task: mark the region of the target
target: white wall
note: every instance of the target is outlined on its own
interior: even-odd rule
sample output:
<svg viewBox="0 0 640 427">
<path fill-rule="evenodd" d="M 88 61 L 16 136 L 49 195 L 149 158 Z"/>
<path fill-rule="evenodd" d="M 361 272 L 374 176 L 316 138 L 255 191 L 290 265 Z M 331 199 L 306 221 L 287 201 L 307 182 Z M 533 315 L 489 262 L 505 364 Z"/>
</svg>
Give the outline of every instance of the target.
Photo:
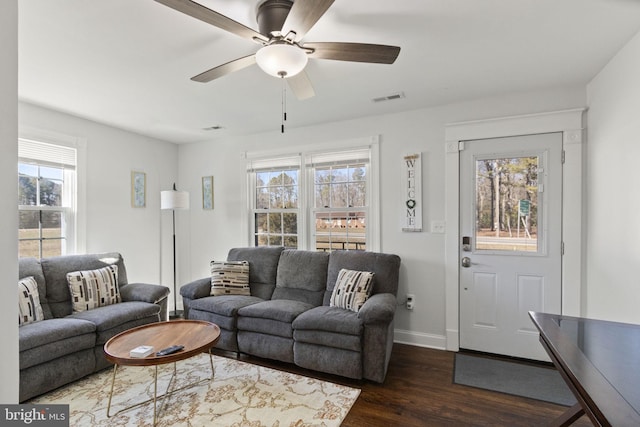
<svg viewBox="0 0 640 427">
<path fill-rule="evenodd" d="M 640 158 L 640 32 L 627 44 L 587 86 L 588 99 L 587 218 L 586 272 L 587 279 L 586 316 L 640 324 L 640 281 L 637 269 L 640 259 L 640 220 L 640 195 L 636 176 Z"/>
<path fill-rule="evenodd" d="M 21 133 L 49 135 L 63 135 L 79 139 L 86 144 L 86 170 L 78 172 L 81 182 L 79 186 L 85 189 L 86 200 L 84 217 L 86 225 L 84 232 L 86 243 L 82 252 L 93 253 L 112 251 L 120 252 L 124 257 L 129 282 L 162 283 L 172 288 L 173 280 L 171 250 L 171 217 L 169 211 L 160 211 L 160 191 L 171 188 L 178 175 L 178 149 L 176 144 L 154 139 L 25 103 L 19 103 L 19 121 Z M 131 203 L 131 174 L 132 170 L 145 172 L 147 181 L 146 208 L 132 208 Z"/>
<path fill-rule="evenodd" d="M 224 259 L 230 247 L 248 245 L 241 236 L 245 235 L 240 213 L 245 207 L 245 196 L 242 189 L 246 178 L 241 153 L 245 151 L 263 151 L 303 145 L 330 143 L 375 135 L 380 135 L 381 183 L 381 251 L 399 254 L 402 259 L 399 298 L 410 292 L 416 295 L 416 307 L 411 313 L 399 307 L 396 318 L 396 340 L 422 345 L 444 348 L 445 324 L 445 235 L 430 233 L 430 222 L 445 219 L 444 202 L 445 124 L 460 121 L 583 107 L 586 101 L 584 88 L 568 88 L 557 90 L 518 94 L 402 113 L 325 124 L 307 128 L 288 128 L 284 134 L 277 133 L 278 123 L 273 124 L 275 132 L 180 146 L 180 183 L 191 191 L 193 197 L 199 197 L 201 176 L 211 175 L 215 176 L 215 210 L 205 211 L 195 204 L 189 214 L 190 237 L 181 251 L 189 256 L 190 263 L 181 277 L 181 283 L 208 275 L 208 264 L 211 259 Z M 423 226 L 426 231 L 419 233 L 402 233 L 400 225 L 404 202 L 401 196 L 402 155 L 421 151 L 423 158 Z M 289 104 L 291 123 L 294 119 L 295 101 Z M 457 227 L 456 223 L 446 227 Z"/>
<path fill-rule="evenodd" d="M 11 201 L 17 201 L 17 86 L 18 48 L 17 29 L 17 0 L 0 1 L 0 50 L 2 54 L 0 65 L 0 180 L 0 199 L 5 201 L 0 223 L 0 283 L 0 324 L 4 325 L 2 329 L 2 357 L 0 361 L 0 403 L 5 404 L 18 403 L 19 380 L 17 287 L 18 274 L 17 261 L 17 232 L 18 220 L 17 209 Z M 5 325 L 16 325 L 9 328 Z"/>
</svg>

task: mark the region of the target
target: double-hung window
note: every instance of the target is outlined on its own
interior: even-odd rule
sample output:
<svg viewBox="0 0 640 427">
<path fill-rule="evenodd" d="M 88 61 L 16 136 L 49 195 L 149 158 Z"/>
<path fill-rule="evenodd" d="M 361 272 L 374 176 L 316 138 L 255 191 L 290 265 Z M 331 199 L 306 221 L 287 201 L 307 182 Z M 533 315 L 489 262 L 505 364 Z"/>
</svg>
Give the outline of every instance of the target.
<svg viewBox="0 0 640 427">
<path fill-rule="evenodd" d="M 253 245 L 258 246 L 284 246 L 288 248 L 298 248 L 298 242 L 300 207 L 299 195 L 300 189 L 300 159 L 297 155 L 293 157 L 257 160 L 251 163 L 250 175 L 253 179 Z"/>
<path fill-rule="evenodd" d="M 302 152 L 295 155 L 254 158 L 248 161 L 249 202 L 251 239 L 254 246 L 275 246 L 326 251 L 339 250 L 377 250 L 377 227 L 372 227 L 377 217 L 377 181 L 376 177 L 377 159 L 377 144 L 352 148 Z"/>
<path fill-rule="evenodd" d="M 72 249 L 74 244 L 76 165 L 76 148 L 28 140 L 20 138 L 18 146 L 18 166 L 19 256 L 40 258 L 65 254 Z"/>
<path fill-rule="evenodd" d="M 328 251 L 340 249 L 357 250 L 367 250 L 367 220 L 369 216 L 369 207 L 368 186 L 370 165 L 368 149 L 342 152 L 324 153 L 317 153 L 309 156 L 309 172 L 313 178 L 313 202 L 311 208 L 311 213 L 313 228 L 312 235 L 315 249 Z"/>
</svg>

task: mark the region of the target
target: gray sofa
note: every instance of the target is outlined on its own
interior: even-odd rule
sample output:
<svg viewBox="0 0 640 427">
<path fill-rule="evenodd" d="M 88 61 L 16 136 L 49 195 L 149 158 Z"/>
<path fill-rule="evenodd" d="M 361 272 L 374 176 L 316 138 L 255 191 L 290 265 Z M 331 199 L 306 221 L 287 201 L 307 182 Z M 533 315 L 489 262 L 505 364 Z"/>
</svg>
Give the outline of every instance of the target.
<svg viewBox="0 0 640 427">
<path fill-rule="evenodd" d="M 19 398 L 21 402 L 81 378 L 111 365 L 104 356 L 103 347 L 107 340 L 125 330 L 138 326 L 167 319 L 167 299 L 169 288 L 152 284 L 128 283 L 123 258 L 119 253 L 103 253 L 105 254 L 73 255 L 38 259 L 24 258 L 19 260 L 19 278 L 34 277 L 37 283 L 39 296 L 45 320 L 19 326 L 19 339 L 20 385 Z M 69 272 L 102 268 L 115 263 L 118 267 L 118 284 L 122 302 L 86 311 L 73 313 L 70 293 L 66 276 Z"/>
<path fill-rule="evenodd" d="M 345 251 L 321 252 L 284 249 L 279 247 L 232 248 L 228 254 L 227 261 L 249 261 L 250 296 L 236 295 L 210 296 L 211 278 L 205 277 L 181 287 L 186 318 L 211 321 L 221 327 L 221 337 L 217 347 L 225 350 L 292 363 L 305 368 L 356 379 L 365 379 L 382 383 L 385 378 L 392 347 L 400 260 L 397 255 L 359 251 Z M 330 300 L 340 269 L 374 272 L 372 294 L 358 312 L 330 306 Z"/>
</svg>

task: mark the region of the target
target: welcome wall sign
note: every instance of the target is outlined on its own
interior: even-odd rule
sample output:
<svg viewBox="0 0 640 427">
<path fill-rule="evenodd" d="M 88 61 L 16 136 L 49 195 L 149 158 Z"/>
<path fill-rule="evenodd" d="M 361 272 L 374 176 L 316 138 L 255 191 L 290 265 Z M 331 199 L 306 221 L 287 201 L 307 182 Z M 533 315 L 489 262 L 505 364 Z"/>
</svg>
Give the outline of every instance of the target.
<svg viewBox="0 0 640 427">
<path fill-rule="evenodd" d="M 413 232 L 418 232 L 422 231 L 422 202 L 421 179 L 421 153 L 403 156 L 403 173 L 402 180 L 404 201 L 403 210 L 403 222 L 402 231 Z"/>
</svg>

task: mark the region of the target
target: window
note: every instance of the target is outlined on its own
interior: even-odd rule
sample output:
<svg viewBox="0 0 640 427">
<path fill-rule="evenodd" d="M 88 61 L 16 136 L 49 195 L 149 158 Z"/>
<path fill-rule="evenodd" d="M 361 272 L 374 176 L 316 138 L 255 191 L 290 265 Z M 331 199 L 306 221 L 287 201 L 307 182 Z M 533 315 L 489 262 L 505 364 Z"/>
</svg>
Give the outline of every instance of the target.
<svg viewBox="0 0 640 427">
<path fill-rule="evenodd" d="M 492 157 L 476 160 L 476 203 L 475 250 L 521 252 L 536 252 L 540 250 L 538 238 L 539 207 L 538 202 L 538 189 L 539 156 L 499 158 Z"/>
<path fill-rule="evenodd" d="M 250 173 L 253 183 L 253 246 L 284 246 L 290 248 L 298 248 L 298 234 L 300 173 L 300 165 L 299 156 L 286 158 L 266 159 L 252 162 Z"/>
<path fill-rule="evenodd" d="M 40 258 L 65 254 L 74 246 L 74 225 L 76 149 L 68 147 L 21 139 L 19 143 L 18 178 L 19 240 L 19 256 Z"/>
<path fill-rule="evenodd" d="M 257 158 L 248 161 L 248 170 L 250 225 L 252 244 L 256 246 L 283 246 L 289 248 L 308 248 L 316 250 L 329 251 L 341 249 L 352 250 L 377 250 L 377 232 L 370 225 L 377 216 L 370 203 L 378 201 L 372 195 L 377 193 L 372 166 L 377 155 L 377 143 L 374 151 L 371 146 L 323 152 L 300 153 L 294 156 Z"/>
<path fill-rule="evenodd" d="M 361 250 L 367 249 L 367 220 L 369 208 L 367 195 L 369 170 L 369 151 L 358 150 L 354 152 L 344 152 L 315 155 L 311 157 L 311 172 L 313 176 L 313 190 L 314 200 L 312 210 L 312 222 L 314 226 L 314 249 L 329 251 L 338 249 Z"/>
</svg>

